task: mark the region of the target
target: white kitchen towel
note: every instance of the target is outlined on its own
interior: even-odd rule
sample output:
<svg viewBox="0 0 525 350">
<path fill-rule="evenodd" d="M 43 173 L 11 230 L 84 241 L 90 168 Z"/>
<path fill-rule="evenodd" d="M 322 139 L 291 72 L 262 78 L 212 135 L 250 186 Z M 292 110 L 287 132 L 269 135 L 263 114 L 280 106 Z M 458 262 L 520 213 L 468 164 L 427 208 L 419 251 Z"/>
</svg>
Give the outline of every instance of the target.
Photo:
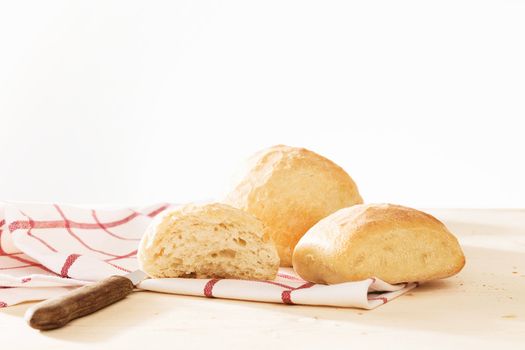
<svg viewBox="0 0 525 350">
<path fill-rule="evenodd" d="M 162 204 L 140 209 L 127 208 L 109 209 L 97 209 L 55 204 L 15 203 L 0 203 L 0 308 L 27 301 L 47 299 L 65 293 L 73 288 L 114 275 L 123 275 L 138 268 L 136 253 L 140 238 L 153 217 L 171 205 Z M 144 280 L 138 287 L 146 290 L 167 293 L 290 304 L 323 305 L 372 309 L 389 301 L 415 287 L 417 283 L 391 285 L 376 278 L 327 286 L 307 282 L 301 279 L 290 269 L 281 269 L 276 279 L 272 281 L 254 281 L 223 279 L 187 279 L 181 278 Z"/>
</svg>

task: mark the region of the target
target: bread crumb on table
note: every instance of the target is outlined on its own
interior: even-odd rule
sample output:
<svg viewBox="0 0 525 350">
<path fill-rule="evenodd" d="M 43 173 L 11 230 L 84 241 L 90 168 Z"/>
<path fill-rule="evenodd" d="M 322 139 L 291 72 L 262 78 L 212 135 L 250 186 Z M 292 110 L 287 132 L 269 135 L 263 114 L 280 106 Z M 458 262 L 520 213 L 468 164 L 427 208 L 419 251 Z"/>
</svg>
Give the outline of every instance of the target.
<svg viewBox="0 0 525 350">
<path fill-rule="evenodd" d="M 518 318 L 517 317 L 517 316 L 513 314 L 507 314 L 509 315 L 505 315 L 501 316 L 501 318 L 510 319 Z"/>
</svg>

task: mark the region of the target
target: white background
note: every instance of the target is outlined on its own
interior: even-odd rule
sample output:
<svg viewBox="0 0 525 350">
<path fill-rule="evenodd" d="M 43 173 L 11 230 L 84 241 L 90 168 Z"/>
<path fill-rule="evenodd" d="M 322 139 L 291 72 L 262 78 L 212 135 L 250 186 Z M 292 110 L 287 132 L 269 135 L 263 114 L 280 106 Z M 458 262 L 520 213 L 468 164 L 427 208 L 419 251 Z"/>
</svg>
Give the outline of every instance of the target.
<svg viewBox="0 0 525 350">
<path fill-rule="evenodd" d="M 307 147 L 332 159 L 345 168 L 356 181 L 366 202 L 395 202 L 418 207 L 525 207 L 524 129 L 525 107 L 525 3 L 521 1 L 216 1 L 3 1 L 0 7 L 0 199 L 92 203 L 145 203 L 163 201 L 179 202 L 220 197 L 237 164 L 258 149 L 279 143 Z"/>
</svg>

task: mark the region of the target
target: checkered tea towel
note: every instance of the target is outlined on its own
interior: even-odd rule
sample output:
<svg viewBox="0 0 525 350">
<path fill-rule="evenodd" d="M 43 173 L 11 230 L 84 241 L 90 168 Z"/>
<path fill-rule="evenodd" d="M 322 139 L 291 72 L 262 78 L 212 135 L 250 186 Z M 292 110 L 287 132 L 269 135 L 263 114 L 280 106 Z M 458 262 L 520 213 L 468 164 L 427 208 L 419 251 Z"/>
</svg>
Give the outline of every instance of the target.
<svg viewBox="0 0 525 350">
<path fill-rule="evenodd" d="M 143 208 L 96 209 L 54 204 L 16 203 L 0 203 L 0 308 L 27 301 L 47 299 L 67 292 L 72 289 L 112 275 L 123 275 L 138 268 L 136 257 L 138 244 L 142 235 L 152 218 L 170 205 L 164 204 Z M 139 284 L 138 288 L 158 292 L 199 296 L 289 304 L 320 305 L 373 309 L 405 293 L 418 284 L 391 285 L 375 278 L 370 278 L 362 281 L 328 285 L 312 284 L 301 279 L 290 269 L 281 269 L 276 279 L 272 281 L 255 281 L 224 279 L 188 279 L 182 278 L 148 279 Z"/>
</svg>

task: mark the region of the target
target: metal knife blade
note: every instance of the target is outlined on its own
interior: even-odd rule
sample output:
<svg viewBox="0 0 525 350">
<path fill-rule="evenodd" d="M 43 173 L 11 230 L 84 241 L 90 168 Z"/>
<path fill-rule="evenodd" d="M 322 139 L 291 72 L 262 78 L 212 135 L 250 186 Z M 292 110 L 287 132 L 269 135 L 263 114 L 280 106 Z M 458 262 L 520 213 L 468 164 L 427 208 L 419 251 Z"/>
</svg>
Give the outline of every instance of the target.
<svg viewBox="0 0 525 350">
<path fill-rule="evenodd" d="M 139 284 L 141 282 L 149 277 L 144 271 L 140 270 L 137 270 L 122 276 L 128 278 L 133 284 L 135 286 Z"/>
</svg>

